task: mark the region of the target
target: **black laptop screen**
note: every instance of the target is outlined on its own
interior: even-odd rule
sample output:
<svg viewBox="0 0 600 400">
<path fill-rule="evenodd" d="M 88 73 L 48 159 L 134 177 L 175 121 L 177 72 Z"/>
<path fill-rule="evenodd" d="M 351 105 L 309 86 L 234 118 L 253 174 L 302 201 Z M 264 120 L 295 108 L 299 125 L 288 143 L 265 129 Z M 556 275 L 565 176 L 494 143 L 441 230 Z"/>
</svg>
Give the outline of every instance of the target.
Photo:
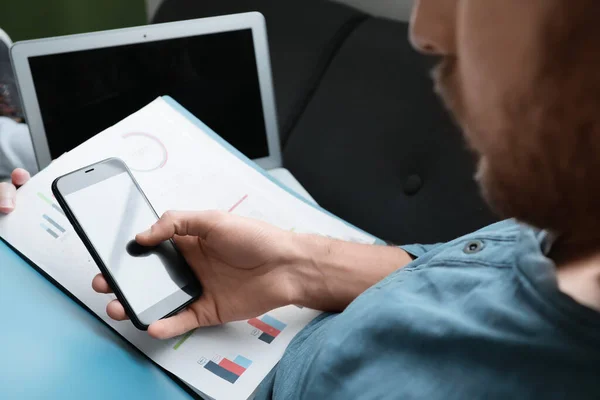
<svg viewBox="0 0 600 400">
<path fill-rule="evenodd" d="M 172 97 L 235 147 L 252 159 L 267 157 L 269 153 L 252 33 L 251 29 L 90 50 L 32 57 L 28 58 L 52 159 L 56 158 L 138 110 L 160 96 L 167 95 Z"/>
</svg>

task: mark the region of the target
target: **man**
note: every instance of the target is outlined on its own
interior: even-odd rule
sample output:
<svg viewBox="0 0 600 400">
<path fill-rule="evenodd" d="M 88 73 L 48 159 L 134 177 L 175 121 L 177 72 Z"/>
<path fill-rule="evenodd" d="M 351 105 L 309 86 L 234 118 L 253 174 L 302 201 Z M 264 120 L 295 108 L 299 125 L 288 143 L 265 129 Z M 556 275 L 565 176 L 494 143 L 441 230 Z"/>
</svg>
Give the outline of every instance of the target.
<svg viewBox="0 0 600 400">
<path fill-rule="evenodd" d="M 260 222 L 216 212 L 167 213 L 156 225 L 136 238 L 142 245 L 154 245 L 172 236 L 205 287 L 204 296 L 184 312 L 150 326 L 149 335 L 165 339 L 199 327 L 252 317 L 279 306 L 298 304 L 331 312 L 316 319 L 293 340 L 280 363 L 262 385 L 257 397 L 324 399 L 338 398 L 509 399 L 599 399 L 596 368 L 600 361 L 600 246 L 595 225 L 600 218 L 600 116 L 600 76 L 596 73 L 600 65 L 600 3 L 596 0 L 416 0 L 412 21 L 411 40 L 419 50 L 444 58 L 436 73 L 436 88 L 464 129 L 466 138 L 480 158 L 477 178 L 487 199 L 503 217 L 517 217 L 522 223 L 507 221 L 443 245 L 398 248 L 361 245 L 286 232 Z M 115 300 L 106 306 L 109 315 L 118 321 L 127 318 L 122 306 Z M 96 292 L 110 291 L 106 281 L 99 275 L 92 281 Z"/>
</svg>

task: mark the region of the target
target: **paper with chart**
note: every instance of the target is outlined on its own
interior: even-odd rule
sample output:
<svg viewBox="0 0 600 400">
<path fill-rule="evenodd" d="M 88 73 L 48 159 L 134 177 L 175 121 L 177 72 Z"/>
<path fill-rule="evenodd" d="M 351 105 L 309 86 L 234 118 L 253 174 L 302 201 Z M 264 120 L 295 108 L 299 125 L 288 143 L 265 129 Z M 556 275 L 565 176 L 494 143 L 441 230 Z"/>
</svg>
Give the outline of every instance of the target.
<svg viewBox="0 0 600 400">
<path fill-rule="evenodd" d="M 235 155 L 164 101 L 158 99 L 148 106 L 59 158 L 18 191 L 18 206 L 13 214 L 0 218 L 0 236 L 40 267 L 126 338 L 159 364 L 205 395 L 219 399 L 248 398 L 279 360 L 290 341 L 318 312 L 293 306 L 277 309 L 257 318 L 210 328 L 203 328 L 169 341 L 158 341 L 137 330 L 128 322 L 114 322 L 105 315 L 105 308 L 112 295 L 99 295 L 91 290 L 91 280 L 99 271 L 52 196 L 50 186 L 55 177 L 109 157 L 119 157 L 127 163 L 159 215 L 170 209 L 189 210 L 218 209 L 267 221 L 284 229 L 299 232 L 310 232 L 358 242 L 373 243 L 375 239 L 293 196 Z M 102 198 L 96 198 L 94 206 L 102 207 Z"/>
</svg>

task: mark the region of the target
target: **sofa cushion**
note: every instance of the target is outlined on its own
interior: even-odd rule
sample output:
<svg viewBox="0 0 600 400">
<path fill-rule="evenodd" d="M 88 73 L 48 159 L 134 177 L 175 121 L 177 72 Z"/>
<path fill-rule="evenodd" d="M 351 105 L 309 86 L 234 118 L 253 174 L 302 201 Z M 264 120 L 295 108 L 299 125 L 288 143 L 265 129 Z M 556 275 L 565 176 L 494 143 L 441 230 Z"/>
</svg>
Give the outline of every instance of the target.
<svg viewBox="0 0 600 400">
<path fill-rule="evenodd" d="M 433 61 L 416 53 L 408 43 L 408 24 L 382 19 L 370 18 L 359 26 L 349 37 L 336 55 L 298 123 L 291 133 L 284 151 L 284 165 L 295 175 L 319 203 L 334 213 L 384 239 L 399 243 L 430 243 L 449 240 L 483 226 L 495 220 L 480 196 L 473 179 L 474 159 L 467 150 L 460 133 L 433 92 L 429 71 Z"/>
<path fill-rule="evenodd" d="M 304 110 L 307 102 L 334 54 L 356 25 L 367 16 L 347 6 L 321 0 L 224 0 L 212 1 L 184 0 L 165 0 L 155 14 L 153 23 L 157 23 L 253 11 L 260 11 L 266 18 L 271 55 L 274 85 L 282 143 L 285 144 L 288 134 Z"/>
</svg>

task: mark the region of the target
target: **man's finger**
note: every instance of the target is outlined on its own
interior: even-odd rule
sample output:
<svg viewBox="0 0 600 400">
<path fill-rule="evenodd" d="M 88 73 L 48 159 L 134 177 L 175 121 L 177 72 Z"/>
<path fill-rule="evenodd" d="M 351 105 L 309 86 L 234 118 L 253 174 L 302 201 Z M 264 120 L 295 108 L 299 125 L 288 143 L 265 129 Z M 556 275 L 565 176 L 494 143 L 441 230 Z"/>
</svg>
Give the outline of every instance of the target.
<svg viewBox="0 0 600 400">
<path fill-rule="evenodd" d="M 113 291 L 110 287 L 105 279 L 102 274 L 97 274 L 94 278 L 92 282 L 92 287 L 96 292 L 101 293 L 107 294 L 108 293 L 112 293 Z"/>
<path fill-rule="evenodd" d="M 150 336 L 159 339 L 167 339 L 181 335 L 191 330 L 199 327 L 198 319 L 194 311 L 187 309 L 174 316 L 156 322 L 150 325 L 148 332 Z"/>
<path fill-rule="evenodd" d="M 107 313 L 109 317 L 115 320 L 120 321 L 126 320 L 129 319 L 122 304 L 117 300 L 113 300 L 107 305 L 106 310 Z"/>
<path fill-rule="evenodd" d="M 11 173 L 12 183 L 17 187 L 19 187 L 28 182 L 31 177 L 28 171 L 25 170 L 21 168 L 17 168 Z"/>
<path fill-rule="evenodd" d="M 0 182 L 0 213 L 9 213 L 13 211 L 15 207 L 16 194 L 16 190 L 15 186 L 9 183 L 5 182 Z"/>
<path fill-rule="evenodd" d="M 226 218 L 229 214 L 219 211 L 209 211 L 189 212 L 169 211 L 162 216 L 160 220 L 153 225 L 148 231 L 138 234 L 136 237 L 137 242 L 144 246 L 155 246 L 166 240 L 171 239 L 174 235 L 185 236 L 196 236 L 205 238 L 212 229 Z"/>
</svg>

